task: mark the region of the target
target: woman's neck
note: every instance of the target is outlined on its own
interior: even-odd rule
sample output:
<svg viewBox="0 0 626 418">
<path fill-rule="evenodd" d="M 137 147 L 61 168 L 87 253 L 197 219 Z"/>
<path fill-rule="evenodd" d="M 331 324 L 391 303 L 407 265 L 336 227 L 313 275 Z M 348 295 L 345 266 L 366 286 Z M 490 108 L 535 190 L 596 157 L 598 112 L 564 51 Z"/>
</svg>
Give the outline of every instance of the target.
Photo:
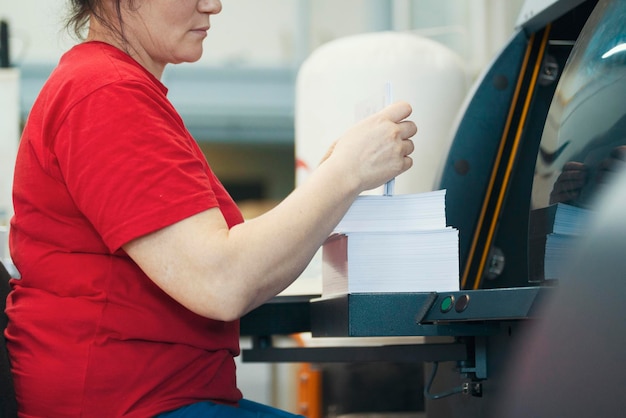
<svg viewBox="0 0 626 418">
<path fill-rule="evenodd" d="M 96 20 L 91 18 L 89 30 L 86 41 L 97 41 L 109 44 L 119 49 L 127 54 L 137 61 L 142 66 L 159 80 L 160 80 L 164 70 L 165 65 L 160 65 L 150 58 L 149 54 L 144 49 L 139 46 L 135 46 L 136 43 L 132 41 L 133 39 L 132 34 L 125 33 L 119 28 L 115 27 L 114 29 L 106 27 Z"/>
</svg>

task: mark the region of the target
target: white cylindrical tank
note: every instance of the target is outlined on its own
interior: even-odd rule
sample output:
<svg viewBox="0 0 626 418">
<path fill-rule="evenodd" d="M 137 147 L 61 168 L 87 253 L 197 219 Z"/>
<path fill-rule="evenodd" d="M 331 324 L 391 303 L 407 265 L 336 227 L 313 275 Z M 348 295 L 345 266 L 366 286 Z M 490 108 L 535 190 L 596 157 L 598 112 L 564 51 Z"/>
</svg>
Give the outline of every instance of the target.
<svg viewBox="0 0 626 418">
<path fill-rule="evenodd" d="M 391 83 L 393 100 L 409 101 L 413 109 L 412 119 L 418 126 L 419 131 L 415 138 L 414 166 L 395 180 L 394 194 L 416 193 L 433 190 L 436 176 L 446 157 L 452 136 L 451 129 L 470 85 L 470 77 L 465 63 L 453 52 L 441 44 L 409 32 L 377 32 L 346 37 L 328 43 L 315 50 L 303 64 L 297 77 L 295 119 L 296 185 L 301 184 L 319 163 L 331 144 L 363 115 L 365 107 L 375 111 L 383 107 L 385 84 Z M 296 293 L 319 293 L 321 289 L 321 250 L 289 291 Z M 382 193 L 382 188 L 367 193 Z"/>
<path fill-rule="evenodd" d="M 448 150 L 453 122 L 469 87 L 469 79 L 465 64 L 457 55 L 446 47 L 429 39 L 407 32 L 377 32 L 342 38 L 328 43 L 315 50 L 303 64 L 298 75 L 296 90 L 295 132 L 296 138 L 296 183 L 300 184 L 319 163 L 328 148 L 342 133 L 363 116 L 362 107 L 382 108 L 385 84 L 390 82 L 393 90 L 393 100 L 406 100 L 413 106 L 412 120 L 418 125 L 419 132 L 415 138 L 414 167 L 396 179 L 395 194 L 430 191 L 438 169 Z"/>
</svg>

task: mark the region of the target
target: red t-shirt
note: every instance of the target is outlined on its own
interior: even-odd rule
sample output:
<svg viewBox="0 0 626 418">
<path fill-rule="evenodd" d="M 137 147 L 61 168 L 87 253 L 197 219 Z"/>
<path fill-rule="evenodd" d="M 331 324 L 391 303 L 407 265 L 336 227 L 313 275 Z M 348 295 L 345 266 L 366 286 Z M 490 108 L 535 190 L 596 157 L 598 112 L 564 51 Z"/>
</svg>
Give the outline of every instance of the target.
<svg viewBox="0 0 626 418">
<path fill-rule="evenodd" d="M 9 323 L 6 333 L 19 405 L 23 416 L 146 417 L 203 399 L 232 404 L 242 398 L 235 381 L 234 357 L 239 353 L 239 322 L 221 322 L 200 317 L 183 307 L 158 288 L 121 249 L 126 242 L 213 207 L 219 207 L 230 226 L 243 221 L 239 210 L 211 171 L 203 155 L 166 96 L 167 89 L 128 55 L 106 44 L 93 42 L 80 45 L 66 53 L 42 90 L 30 114 L 22 137 L 16 167 L 14 189 L 15 214 L 11 226 L 11 255 L 23 278 L 13 281 L 7 309 Z"/>
</svg>

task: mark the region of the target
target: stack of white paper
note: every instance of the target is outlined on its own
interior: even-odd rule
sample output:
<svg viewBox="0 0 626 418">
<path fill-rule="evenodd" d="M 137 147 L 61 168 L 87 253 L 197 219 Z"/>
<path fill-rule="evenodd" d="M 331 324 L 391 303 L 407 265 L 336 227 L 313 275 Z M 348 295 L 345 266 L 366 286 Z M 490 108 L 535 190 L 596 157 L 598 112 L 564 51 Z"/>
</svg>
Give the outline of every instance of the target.
<svg viewBox="0 0 626 418">
<path fill-rule="evenodd" d="M 561 272 L 572 255 L 572 252 L 579 237 L 583 235 L 591 212 L 587 209 L 561 203 L 550 206 L 546 209 L 549 214 L 547 218 L 549 233 L 546 234 L 546 242 L 544 264 L 544 279 L 556 279 L 561 276 Z M 551 229 L 549 224 L 552 221 Z"/>
<path fill-rule="evenodd" d="M 445 190 L 434 191 L 416 194 L 409 194 L 388 196 L 374 195 L 366 195 L 358 197 L 335 229 L 335 232 L 340 233 L 384 231 L 413 231 L 427 229 L 446 228 L 445 203 Z"/>
<path fill-rule="evenodd" d="M 591 212 L 587 209 L 570 205 L 560 203 L 550 207 L 554 210 L 553 234 L 576 235 L 581 235 L 585 229 Z"/>
<path fill-rule="evenodd" d="M 346 293 L 412 292 L 451 291 L 459 289 L 458 230 L 446 226 L 445 205 L 445 190 L 416 194 L 388 196 L 360 196 L 323 246 L 322 289 L 323 296 Z"/>
</svg>

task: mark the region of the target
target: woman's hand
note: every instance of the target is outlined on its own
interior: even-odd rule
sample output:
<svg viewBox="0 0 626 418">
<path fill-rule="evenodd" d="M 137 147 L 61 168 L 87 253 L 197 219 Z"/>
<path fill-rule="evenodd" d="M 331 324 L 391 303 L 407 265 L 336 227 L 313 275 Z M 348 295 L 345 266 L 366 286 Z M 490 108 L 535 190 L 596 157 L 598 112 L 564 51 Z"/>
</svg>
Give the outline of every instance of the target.
<svg viewBox="0 0 626 418">
<path fill-rule="evenodd" d="M 550 204 L 553 204 L 561 202 L 571 202 L 579 197 L 584 186 L 586 185 L 588 176 L 588 169 L 582 162 L 570 161 L 563 165 L 561 174 L 558 176 L 550 195 Z"/>
<path fill-rule="evenodd" d="M 409 104 L 405 102 L 397 102 L 372 115 L 358 123 L 349 130 L 336 142 L 332 145 L 323 160 L 323 164 L 332 162 L 340 165 L 346 176 L 352 176 L 358 183 L 356 187 L 361 191 L 368 190 L 379 186 L 394 177 L 409 169 L 414 163 L 409 155 L 414 151 L 414 145 L 411 139 L 417 132 L 417 127 L 413 122 L 406 120 L 412 110 Z"/>
</svg>

